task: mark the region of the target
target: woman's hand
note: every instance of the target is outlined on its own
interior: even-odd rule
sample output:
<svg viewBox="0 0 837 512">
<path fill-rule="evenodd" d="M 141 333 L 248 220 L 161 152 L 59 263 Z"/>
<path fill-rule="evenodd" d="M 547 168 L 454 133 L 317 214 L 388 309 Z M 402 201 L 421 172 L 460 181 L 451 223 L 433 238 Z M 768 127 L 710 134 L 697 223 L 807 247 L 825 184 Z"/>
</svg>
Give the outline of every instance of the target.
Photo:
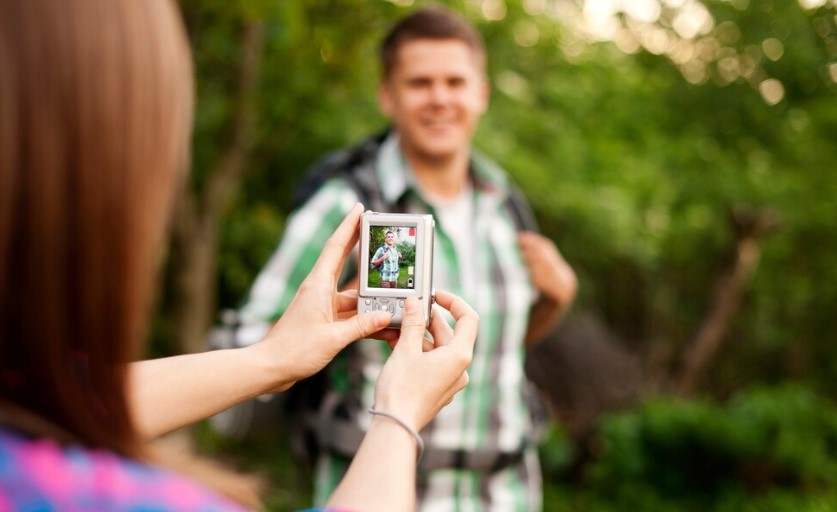
<svg viewBox="0 0 837 512">
<path fill-rule="evenodd" d="M 311 271 L 302 284 L 285 312 L 263 340 L 248 348 L 260 353 L 264 357 L 276 362 L 277 383 L 271 391 L 276 392 L 285 390 L 298 380 L 312 375 L 324 367 L 342 349 L 353 341 L 368 337 L 387 326 L 391 318 L 390 313 L 378 312 L 356 315 L 357 292 L 353 290 L 338 293 L 336 288 L 339 275 L 346 258 L 358 240 L 359 220 L 364 207 L 357 203 L 327 241 L 319 258 Z"/>
<path fill-rule="evenodd" d="M 433 344 L 424 338 L 425 325 L 418 299 L 408 298 L 406 302 L 400 336 L 376 383 L 375 394 L 375 408 L 399 417 L 418 431 L 426 425 L 469 381 L 467 369 L 471 361 L 479 322 L 478 314 L 461 298 L 443 291 L 437 291 L 436 304 L 448 310 L 456 321 L 455 328 L 450 327 L 439 312 L 433 315 L 430 326 Z"/>
<path fill-rule="evenodd" d="M 435 344 L 424 339 L 425 325 L 418 299 L 410 298 L 406 301 L 400 337 L 394 344 L 393 351 L 380 373 L 375 390 L 375 410 L 395 416 L 417 432 L 468 383 L 467 368 L 471 361 L 479 320 L 477 315 L 462 299 L 445 292 L 437 292 L 436 303 L 450 311 L 456 321 L 455 329 L 450 328 L 441 314 L 434 314 L 430 328 Z M 328 507 L 356 510 L 415 510 L 416 442 L 411 434 L 393 419 L 378 415 L 373 417 L 370 427 L 345 476 L 329 500 Z"/>
<path fill-rule="evenodd" d="M 359 218 L 363 208 L 358 204 L 350 212 L 327 242 L 315 266 L 300 288 L 283 317 L 259 343 L 243 348 L 212 351 L 132 363 L 129 367 L 129 398 L 133 415 L 138 429 L 145 437 L 152 438 L 215 414 L 237 403 L 265 393 L 282 391 L 298 380 L 311 375 L 325 366 L 341 349 L 354 340 L 367 337 L 389 324 L 389 313 L 378 312 L 357 316 L 356 311 L 356 291 L 337 293 L 336 284 L 341 267 L 357 240 Z"/>
</svg>

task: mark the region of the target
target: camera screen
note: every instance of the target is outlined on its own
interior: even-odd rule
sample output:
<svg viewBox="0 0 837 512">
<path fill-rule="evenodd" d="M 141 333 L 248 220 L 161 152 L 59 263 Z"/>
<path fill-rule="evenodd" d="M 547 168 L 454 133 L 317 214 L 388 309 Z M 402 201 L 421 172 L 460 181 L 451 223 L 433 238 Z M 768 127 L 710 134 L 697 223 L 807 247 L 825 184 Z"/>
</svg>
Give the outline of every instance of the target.
<svg viewBox="0 0 837 512">
<path fill-rule="evenodd" d="M 411 289 L 415 288 L 416 226 L 370 226 L 369 233 L 369 257 L 370 267 L 367 286 L 371 288 L 390 288 Z"/>
</svg>

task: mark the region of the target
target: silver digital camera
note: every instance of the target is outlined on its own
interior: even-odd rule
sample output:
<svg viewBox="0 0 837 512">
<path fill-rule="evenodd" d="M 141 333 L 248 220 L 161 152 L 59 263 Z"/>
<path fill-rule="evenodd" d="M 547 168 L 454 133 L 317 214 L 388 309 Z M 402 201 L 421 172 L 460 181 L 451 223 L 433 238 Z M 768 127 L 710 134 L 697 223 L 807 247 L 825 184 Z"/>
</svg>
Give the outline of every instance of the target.
<svg viewBox="0 0 837 512">
<path fill-rule="evenodd" d="M 357 307 L 358 313 L 377 311 L 388 311 L 393 315 L 389 327 L 401 327 L 405 298 L 414 297 L 419 299 L 425 320 L 425 325 L 429 325 L 434 298 L 433 279 L 433 257 L 435 230 L 435 221 L 431 215 L 382 213 L 367 211 L 361 215 L 359 251 L 359 293 Z"/>
</svg>

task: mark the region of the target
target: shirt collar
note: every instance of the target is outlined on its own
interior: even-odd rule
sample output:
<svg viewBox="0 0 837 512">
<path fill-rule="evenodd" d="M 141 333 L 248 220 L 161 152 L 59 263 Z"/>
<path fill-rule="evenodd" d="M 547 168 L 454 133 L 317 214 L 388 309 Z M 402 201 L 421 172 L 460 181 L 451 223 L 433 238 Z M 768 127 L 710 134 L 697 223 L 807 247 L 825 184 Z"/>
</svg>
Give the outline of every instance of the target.
<svg viewBox="0 0 837 512">
<path fill-rule="evenodd" d="M 380 184 L 383 198 L 387 204 L 396 204 L 401 197 L 409 190 L 413 190 L 420 197 L 424 198 L 415 176 L 400 150 L 400 135 L 393 129 L 382 144 L 376 158 L 376 173 Z M 479 193 L 503 197 L 507 194 L 508 180 L 504 171 L 495 163 L 478 151 L 472 150 L 470 158 L 470 168 L 475 190 Z"/>
<path fill-rule="evenodd" d="M 376 174 L 381 187 L 381 193 L 386 204 L 396 204 L 409 188 L 417 189 L 415 177 L 403 158 L 399 147 L 400 137 L 393 129 L 382 144 L 376 158 Z"/>
</svg>

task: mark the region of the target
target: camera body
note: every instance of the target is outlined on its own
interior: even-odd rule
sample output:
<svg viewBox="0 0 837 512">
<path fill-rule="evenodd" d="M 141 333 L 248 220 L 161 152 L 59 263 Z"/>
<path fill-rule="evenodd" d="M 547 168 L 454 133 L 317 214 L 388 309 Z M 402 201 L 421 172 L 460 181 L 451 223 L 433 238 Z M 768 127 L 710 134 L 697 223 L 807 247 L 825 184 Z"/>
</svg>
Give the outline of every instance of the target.
<svg viewBox="0 0 837 512">
<path fill-rule="evenodd" d="M 400 327 L 403 319 L 404 300 L 409 297 L 418 297 L 424 315 L 425 325 L 429 325 L 434 298 L 433 279 L 433 256 L 435 232 L 435 221 L 430 214 L 398 214 L 367 211 L 361 215 L 359 251 L 359 290 L 357 308 L 358 314 L 376 311 L 388 311 L 393 315 L 389 327 Z"/>
</svg>

